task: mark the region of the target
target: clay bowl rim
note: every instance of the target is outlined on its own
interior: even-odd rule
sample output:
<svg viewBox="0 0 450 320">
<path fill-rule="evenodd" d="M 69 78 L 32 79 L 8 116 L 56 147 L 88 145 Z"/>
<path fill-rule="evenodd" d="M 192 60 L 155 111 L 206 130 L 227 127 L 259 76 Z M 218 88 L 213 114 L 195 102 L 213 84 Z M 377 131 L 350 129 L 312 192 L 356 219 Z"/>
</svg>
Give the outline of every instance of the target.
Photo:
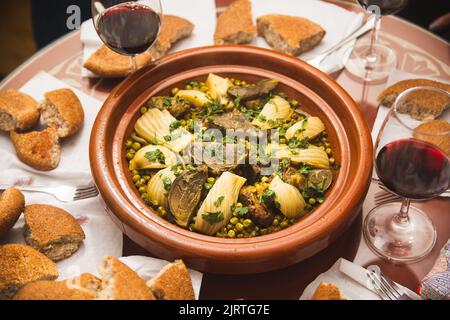
<svg viewBox="0 0 450 320">
<path fill-rule="evenodd" d="M 128 77 L 112 91 L 99 112 L 93 128 L 90 145 L 90 160 L 94 178 L 105 202 L 114 214 L 124 223 L 139 233 L 166 246 L 183 248 L 183 251 L 192 252 L 197 256 L 216 257 L 218 253 L 234 252 L 228 255 L 226 259 L 238 260 L 243 257 L 254 258 L 279 254 L 309 244 L 340 227 L 361 203 L 361 197 L 366 194 L 372 171 L 372 142 L 369 130 L 358 106 L 345 90 L 327 75 L 296 58 L 269 50 L 247 46 L 207 46 L 182 51 L 169 55 Z M 358 171 L 353 179 L 361 183 L 352 183 L 346 191 L 335 189 L 331 190 L 326 201 L 312 213 L 291 227 L 268 235 L 242 239 L 227 239 L 208 236 L 186 230 L 172 224 L 159 216 L 151 209 L 142 205 L 142 200 L 132 193 L 124 194 L 124 190 L 117 190 L 117 185 L 111 181 L 118 179 L 118 186 L 129 183 L 114 175 L 112 168 L 108 168 L 106 159 L 113 153 L 114 161 L 119 160 L 121 147 L 115 143 L 112 150 L 106 151 L 105 132 L 108 120 L 113 113 L 115 104 L 119 102 L 121 94 L 130 86 L 152 70 L 179 59 L 214 52 L 238 52 L 244 54 L 257 54 L 295 64 L 311 76 L 315 77 L 336 94 L 347 107 L 358 135 L 355 139 L 361 152 L 360 158 L 351 160 L 352 156 L 344 152 L 349 150 L 349 142 L 345 141 L 346 150 L 341 154 L 343 164 L 336 185 L 341 186 L 348 178 L 349 170 L 355 170 L 355 167 L 350 168 L 350 163 L 354 162 Z M 329 198 L 333 193 L 342 197 Z M 143 214 L 141 210 L 152 213 L 151 215 Z M 340 207 L 331 208 L 338 203 Z M 157 86 L 161 81 L 152 85 Z M 114 166 L 120 171 L 120 167 Z M 139 203 L 139 207 L 133 203 Z"/>
</svg>

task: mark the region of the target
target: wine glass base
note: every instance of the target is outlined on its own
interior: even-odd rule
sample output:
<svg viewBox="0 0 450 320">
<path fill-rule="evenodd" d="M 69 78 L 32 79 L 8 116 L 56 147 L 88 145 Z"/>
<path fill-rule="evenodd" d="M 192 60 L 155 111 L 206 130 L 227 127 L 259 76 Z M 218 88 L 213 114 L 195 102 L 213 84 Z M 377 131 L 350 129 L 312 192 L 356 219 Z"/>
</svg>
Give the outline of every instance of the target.
<svg viewBox="0 0 450 320">
<path fill-rule="evenodd" d="M 410 263 L 418 261 L 427 256 L 434 247 L 436 240 L 436 230 L 431 220 L 420 210 L 410 205 L 408 214 L 409 218 L 409 223 L 397 223 L 396 218 L 401 206 L 401 203 L 390 203 L 376 207 L 370 211 L 364 221 L 363 232 L 366 242 L 373 252 L 382 258 L 394 263 Z"/>
<path fill-rule="evenodd" d="M 372 49 L 369 41 L 363 41 L 356 44 L 355 47 L 348 50 L 352 50 L 347 61 L 345 66 L 348 72 L 357 78 L 366 81 L 379 81 L 387 78 L 395 67 L 396 67 L 397 59 L 395 52 L 390 48 L 379 44 L 375 44 Z"/>
</svg>

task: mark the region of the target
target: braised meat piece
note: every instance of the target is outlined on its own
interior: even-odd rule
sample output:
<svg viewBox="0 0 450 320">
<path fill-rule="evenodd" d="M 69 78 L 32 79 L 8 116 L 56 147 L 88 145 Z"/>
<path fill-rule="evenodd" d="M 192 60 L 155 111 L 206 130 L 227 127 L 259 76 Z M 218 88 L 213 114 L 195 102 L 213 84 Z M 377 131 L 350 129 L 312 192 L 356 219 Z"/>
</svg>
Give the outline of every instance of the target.
<svg viewBox="0 0 450 320">
<path fill-rule="evenodd" d="M 243 187 L 240 192 L 239 201 L 245 206 L 249 207 L 249 214 L 251 218 L 258 226 L 263 227 L 267 227 L 271 225 L 274 219 L 275 214 L 268 208 L 266 204 L 260 203 L 255 193 L 251 192 L 252 186 Z"/>
</svg>

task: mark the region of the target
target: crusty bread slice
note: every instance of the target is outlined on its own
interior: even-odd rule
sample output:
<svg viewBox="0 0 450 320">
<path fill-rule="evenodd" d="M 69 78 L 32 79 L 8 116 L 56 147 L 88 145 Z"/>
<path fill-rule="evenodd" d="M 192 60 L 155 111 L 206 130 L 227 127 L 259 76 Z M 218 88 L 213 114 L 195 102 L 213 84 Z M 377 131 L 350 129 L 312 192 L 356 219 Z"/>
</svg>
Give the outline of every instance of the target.
<svg viewBox="0 0 450 320">
<path fill-rule="evenodd" d="M 26 243 L 41 252 L 54 261 L 59 261 L 69 257 L 78 250 L 85 237 L 83 230 L 75 218 L 71 214 L 60 208 L 49 205 L 34 204 L 25 207 L 24 216 L 25 220 L 24 233 Z"/>
<path fill-rule="evenodd" d="M 104 259 L 104 260 L 100 266 L 99 271 L 103 282 L 103 286 L 97 298 L 101 300 L 155 300 L 153 293 L 147 285 L 144 279 L 140 278 L 138 274 L 117 259 L 109 256 Z"/>
<path fill-rule="evenodd" d="M 58 165 L 60 160 L 61 150 L 57 133 L 55 129 L 50 127 L 43 131 L 37 132 L 38 131 L 20 134 L 15 132 L 11 132 L 10 136 L 15 147 L 18 158 L 26 164 L 38 170 L 45 171 L 49 171 L 55 169 Z"/>
<path fill-rule="evenodd" d="M 443 120 L 430 120 L 422 123 L 414 130 L 413 137 L 420 140 L 428 142 L 436 146 L 449 156 L 450 156 L 450 122 Z"/>
<path fill-rule="evenodd" d="M 153 59 L 157 59 L 166 54 L 173 44 L 178 41 L 191 35 L 194 28 L 193 24 L 187 20 L 176 16 L 168 15 L 164 15 L 162 29 L 153 47 L 148 51 L 136 56 L 137 67 L 141 68 L 149 64 Z M 124 77 L 132 72 L 130 58 L 126 56 L 118 54 L 107 47 L 103 45 L 85 62 L 84 67 L 97 75 L 104 77 Z"/>
<path fill-rule="evenodd" d="M 312 49 L 319 44 L 327 32 L 319 25 L 305 18 L 278 14 L 271 14 L 263 16 L 257 18 L 257 25 L 258 35 L 264 37 L 268 44 L 276 50 L 290 55 L 297 56 Z"/>
<path fill-rule="evenodd" d="M 39 252 L 31 247 L 20 244 L 7 244 L 0 247 L 0 300 L 13 298 L 18 290 L 25 285 L 31 282 L 41 280 L 55 280 L 58 276 L 57 268 L 55 263 Z"/>
<path fill-rule="evenodd" d="M 45 280 L 33 282 L 28 284 L 18 291 L 18 293 L 14 296 L 14 300 L 93 300 L 96 296 L 97 292 L 101 287 L 101 280 L 93 275 L 88 273 L 63 281 L 47 281 Z"/>
<path fill-rule="evenodd" d="M 35 126 L 39 119 L 40 115 L 37 102 L 30 96 L 13 89 L 0 93 L 0 130 L 7 131 L 26 130 Z"/>
<path fill-rule="evenodd" d="M 413 119 L 422 120 L 429 118 L 436 118 L 445 110 L 450 106 L 450 99 L 441 93 L 430 91 L 420 91 L 415 96 L 411 96 L 405 104 L 403 104 L 399 111 L 405 113 L 409 113 Z M 421 86 L 433 87 L 450 92 L 450 84 L 443 83 L 427 79 L 411 79 L 398 82 L 384 90 L 378 97 L 379 103 L 387 107 L 391 107 L 399 95 L 408 89 Z"/>
<path fill-rule="evenodd" d="M 227 7 L 223 13 L 221 13 L 217 20 L 215 33 L 214 36 L 214 42 L 216 45 L 231 44 L 243 44 L 252 42 L 256 36 L 256 27 L 253 21 L 252 12 L 252 6 L 250 0 L 237 0 Z"/>
<path fill-rule="evenodd" d="M 16 223 L 24 209 L 25 203 L 24 195 L 18 190 L 14 188 L 9 188 L 0 194 L 0 239 L 8 233 L 9 231 Z"/>
<path fill-rule="evenodd" d="M 321 282 L 317 288 L 316 289 L 313 295 L 312 300 L 346 300 L 344 296 L 340 292 L 339 288 L 332 284 L 324 282 Z"/>
<path fill-rule="evenodd" d="M 156 277 L 147 282 L 147 284 L 151 289 L 156 298 L 160 300 L 194 300 L 195 296 L 191 278 L 188 270 L 182 260 L 177 260 L 174 262 L 164 267 Z"/>
<path fill-rule="evenodd" d="M 84 112 L 80 101 L 74 92 L 70 89 L 60 89 L 45 93 L 45 100 L 40 104 L 40 108 L 43 120 L 49 127 L 53 127 L 57 132 L 59 137 L 62 138 L 68 137 L 74 135 L 82 126 L 84 119 Z"/>
<path fill-rule="evenodd" d="M 190 37 L 195 27 L 193 23 L 186 19 L 177 16 L 171 15 L 163 15 L 163 23 L 161 31 L 154 45 L 150 50 L 150 52 L 152 59 L 157 59 L 165 55 L 170 49 L 174 43 L 185 38 Z"/>
</svg>

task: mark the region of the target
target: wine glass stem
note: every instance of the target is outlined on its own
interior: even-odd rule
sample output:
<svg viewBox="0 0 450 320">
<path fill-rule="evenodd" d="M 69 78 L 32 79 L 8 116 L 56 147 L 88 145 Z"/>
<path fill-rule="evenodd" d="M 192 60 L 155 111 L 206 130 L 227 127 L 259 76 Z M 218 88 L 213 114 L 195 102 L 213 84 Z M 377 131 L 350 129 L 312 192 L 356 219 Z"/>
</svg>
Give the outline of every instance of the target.
<svg viewBox="0 0 450 320">
<path fill-rule="evenodd" d="M 137 71 L 136 55 L 132 55 L 131 57 L 130 55 L 130 58 L 131 70 L 133 74 L 136 70 Z"/>
<path fill-rule="evenodd" d="M 374 12 L 375 18 L 374 25 L 372 30 L 370 48 L 368 55 L 366 57 L 366 69 L 371 70 L 373 70 L 375 66 L 378 61 L 378 57 L 376 53 L 375 46 L 377 44 L 379 37 L 379 33 L 381 22 L 381 14 Z"/>
<path fill-rule="evenodd" d="M 410 199 L 406 198 L 403 198 L 401 206 L 400 211 L 394 218 L 396 223 L 401 224 L 408 224 L 409 222 L 409 218 L 408 214 L 410 205 Z"/>
</svg>

